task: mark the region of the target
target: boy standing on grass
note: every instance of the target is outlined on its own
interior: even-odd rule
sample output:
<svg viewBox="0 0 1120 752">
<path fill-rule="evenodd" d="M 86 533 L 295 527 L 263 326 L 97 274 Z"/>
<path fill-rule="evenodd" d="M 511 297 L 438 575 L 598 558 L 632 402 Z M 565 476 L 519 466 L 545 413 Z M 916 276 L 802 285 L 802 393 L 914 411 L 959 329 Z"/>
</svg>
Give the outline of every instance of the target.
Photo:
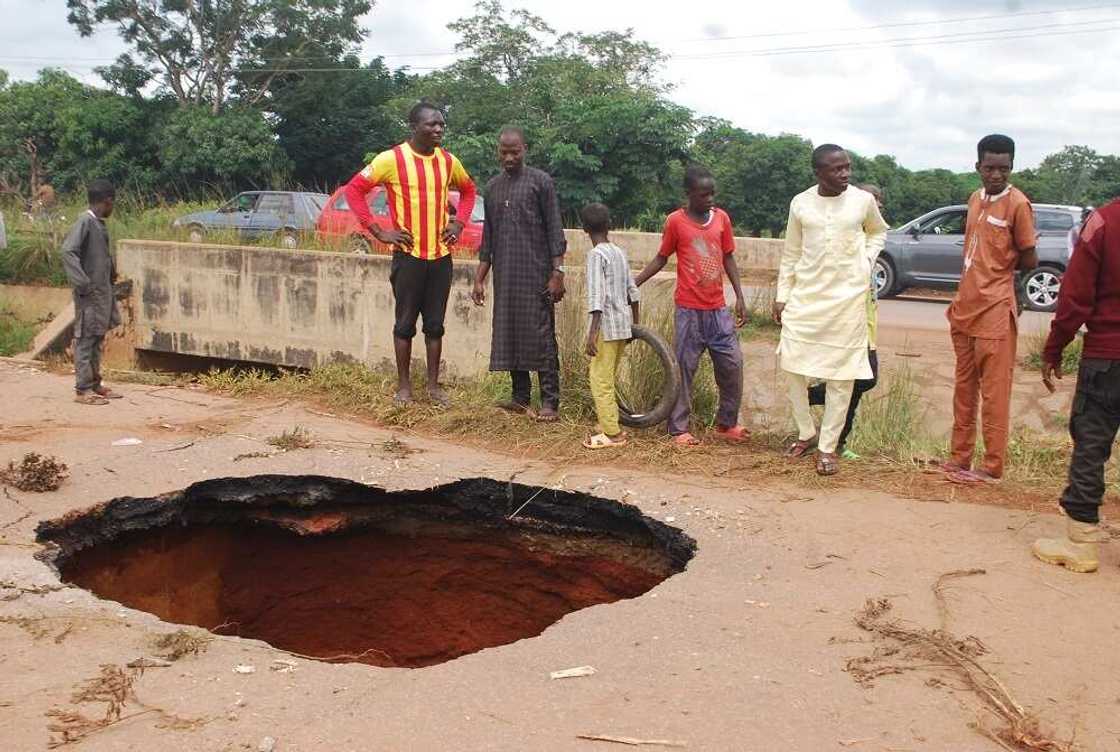
<svg viewBox="0 0 1120 752">
<path fill-rule="evenodd" d="M 115 191 L 110 181 L 99 179 L 91 182 L 87 189 L 89 207 L 74 224 L 62 244 L 62 263 L 73 290 L 75 314 L 74 327 L 74 358 L 76 381 L 76 403 L 88 405 L 104 405 L 123 396 L 102 385 L 100 369 L 102 349 L 106 333 L 122 323 L 114 298 L 113 285 L 116 275 L 114 261 L 110 253 L 109 237 L 105 221 L 113 212 Z"/>
<path fill-rule="evenodd" d="M 625 252 L 608 240 L 610 222 L 609 209 L 599 202 L 584 206 L 581 212 L 583 228 L 595 246 L 587 254 L 586 283 L 590 322 L 585 351 L 592 358 L 589 369 L 589 380 L 600 431 L 583 442 L 584 448 L 595 449 L 624 446 L 627 442 L 619 424 L 619 413 L 616 396 L 616 374 L 626 345 L 632 336 L 632 327 L 639 321 L 639 291 L 632 278 Z"/>
<path fill-rule="evenodd" d="M 734 255 L 735 243 L 730 219 L 725 211 L 714 206 L 715 182 L 710 170 L 692 165 L 685 171 L 684 186 L 687 196 L 687 206 L 670 214 L 665 223 L 660 250 L 635 280 L 639 287 L 664 268 L 670 255 L 677 254 L 677 278 L 675 295 L 674 336 L 675 353 L 681 369 L 681 390 L 668 422 L 668 432 L 677 446 L 693 446 L 701 442 L 689 432 L 692 381 L 704 350 L 710 354 L 719 391 L 719 405 L 716 417 L 716 435 L 731 441 L 744 441 L 749 433 L 738 423 L 742 394 L 743 357 L 736 329 L 746 324 L 747 312 Z M 725 273 L 736 295 L 735 318 L 727 310 L 724 292 Z"/>
</svg>

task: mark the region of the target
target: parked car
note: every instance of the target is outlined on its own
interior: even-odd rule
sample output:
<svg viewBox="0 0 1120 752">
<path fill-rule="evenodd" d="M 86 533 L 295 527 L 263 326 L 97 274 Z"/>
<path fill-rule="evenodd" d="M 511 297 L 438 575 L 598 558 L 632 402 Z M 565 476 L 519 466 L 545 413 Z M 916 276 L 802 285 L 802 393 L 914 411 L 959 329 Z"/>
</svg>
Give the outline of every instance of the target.
<svg viewBox="0 0 1120 752">
<path fill-rule="evenodd" d="M 297 248 L 300 234 L 315 230 L 317 220 L 328 199 L 327 194 L 300 192 L 255 191 L 241 193 L 215 210 L 192 213 L 174 220 L 173 226 L 186 229 L 192 243 L 204 242 L 207 235 L 216 232 L 235 232 L 246 238 L 275 237 L 279 245 L 286 248 Z"/>
<path fill-rule="evenodd" d="M 967 206 L 955 205 L 934 210 L 889 232 L 885 247 L 874 266 L 875 280 L 880 297 L 891 297 L 912 286 L 956 288 L 962 274 L 964 234 Z M 1061 277 L 1069 262 L 1068 233 L 1075 223 L 1080 221 L 1081 207 L 1044 204 L 1034 204 L 1039 267 L 1021 275 L 1021 298 L 1027 309 L 1049 312 L 1056 308 Z"/>
<path fill-rule="evenodd" d="M 359 226 L 357 218 L 350 209 L 341 187 L 331 196 L 319 217 L 318 232 L 326 238 L 345 238 L 348 250 L 359 253 L 388 252 L 387 248 L 373 238 L 365 228 Z M 458 242 L 451 250 L 457 255 L 476 256 L 481 243 L 484 218 L 483 202 L 480 195 L 475 204 L 470 221 L 466 223 Z M 375 224 L 386 230 L 393 229 L 388 207 L 387 195 L 383 186 L 377 185 L 366 196 Z M 459 192 L 449 191 L 448 215 L 454 218 L 459 204 Z"/>
</svg>

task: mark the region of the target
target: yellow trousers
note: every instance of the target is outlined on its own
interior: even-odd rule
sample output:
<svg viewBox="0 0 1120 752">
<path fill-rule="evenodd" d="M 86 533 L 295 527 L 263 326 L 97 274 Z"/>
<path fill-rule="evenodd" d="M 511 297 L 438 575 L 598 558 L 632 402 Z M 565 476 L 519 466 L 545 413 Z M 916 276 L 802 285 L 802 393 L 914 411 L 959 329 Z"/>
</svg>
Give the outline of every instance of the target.
<svg viewBox="0 0 1120 752">
<path fill-rule="evenodd" d="M 619 414 L 616 398 L 616 376 L 627 341 L 623 340 L 604 341 L 600 335 L 597 345 L 597 353 L 591 360 L 589 368 L 589 379 L 591 392 L 595 406 L 600 431 L 608 436 L 614 437 L 620 433 Z"/>
</svg>

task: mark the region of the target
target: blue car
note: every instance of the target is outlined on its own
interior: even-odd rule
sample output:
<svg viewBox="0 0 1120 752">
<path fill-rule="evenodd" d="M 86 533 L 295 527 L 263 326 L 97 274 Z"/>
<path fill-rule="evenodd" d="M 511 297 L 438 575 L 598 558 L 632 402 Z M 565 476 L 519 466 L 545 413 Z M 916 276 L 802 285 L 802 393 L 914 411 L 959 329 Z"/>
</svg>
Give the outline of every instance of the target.
<svg viewBox="0 0 1120 752">
<path fill-rule="evenodd" d="M 298 248 L 301 233 L 314 233 L 318 218 L 329 197 L 325 194 L 302 192 L 254 191 L 241 193 L 215 210 L 197 212 L 175 219 L 173 227 L 186 229 L 191 242 L 204 243 L 208 234 L 235 232 L 246 238 L 253 239 L 273 237 L 279 246 L 286 248 Z"/>
</svg>

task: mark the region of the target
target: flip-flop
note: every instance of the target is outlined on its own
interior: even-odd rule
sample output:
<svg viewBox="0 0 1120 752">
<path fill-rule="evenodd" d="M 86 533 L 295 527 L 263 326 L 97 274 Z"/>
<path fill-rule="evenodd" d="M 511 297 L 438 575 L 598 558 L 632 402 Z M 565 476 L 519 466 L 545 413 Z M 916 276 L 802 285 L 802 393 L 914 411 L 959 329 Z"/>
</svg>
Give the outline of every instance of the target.
<svg viewBox="0 0 1120 752">
<path fill-rule="evenodd" d="M 531 414 L 530 405 L 517 402 L 513 400 L 504 401 L 496 403 L 496 407 L 509 412 L 526 415 Z"/>
<path fill-rule="evenodd" d="M 805 456 L 817 446 L 818 437 L 815 436 L 806 440 L 798 440 L 792 443 L 787 449 L 785 453 L 786 457 L 792 459 L 798 459 Z"/>
<path fill-rule="evenodd" d="M 961 472 L 971 472 L 971 468 L 959 465 L 950 461 L 943 461 L 936 464 L 936 469 L 948 475 Z"/>
<path fill-rule="evenodd" d="M 980 485 L 988 483 L 995 483 L 1000 480 L 981 470 L 963 470 L 946 475 L 948 480 L 954 483 L 964 485 Z"/>
<path fill-rule="evenodd" d="M 701 444 L 700 440 L 695 437 L 689 432 L 685 432 L 680 434 L 672 436 L 671 440 L 673 444 L 679 447 L 696 446 Z"/>
<path fill-rule="evenodd" d="M 816 464 L 816 471 L 819 476 L 829 476 L 836 475 L 839 471 L 839 457 L 834 453 L 826 453 L 820 452 L 817 457 Z"/>
<path fill-rule="evenodd" d="M 581 444 L 586 448 L 592 450 L 596 450 L 615 447 L 620 447 L 624 446 L 628 443 L 625 434 L 620 433 L 615 437 L 608 436 L 604 433 L 599 433 L 588 438 Z"/>
<path fill-rule="evenodd" d="M 728 427 L 729 428 L 717 427 L 715 433 L 719 438 L 732 442 L 742 442 L 747 440 L 751 433 L 744 427 L 739 425 Z"/>
<path fill-rule="evenodd" d="M 109 404 L 109 400 L 92 392 L 87 392 L 89 393 L 77 394 L 74 399 L 74 402 L 85 405 L 105 405 Z"/>
<path fill-rule="evenodd" d="M 123 398 L 122 394 L 118 393 L 107 387 L 100 387 L 93 390 L 95 394 L 105 399 L 110 399 L 110 400 Z"/>
<path fill-rule="evenodd" d="M 544 412 L 544 407 L 542 410 L 537 412 L 534 418 L 537 422 L 544 423 L 553 423 L 558 422 L 559 418 L 558 412 L 554 411 L 547 413 Z"/>
</svg>

